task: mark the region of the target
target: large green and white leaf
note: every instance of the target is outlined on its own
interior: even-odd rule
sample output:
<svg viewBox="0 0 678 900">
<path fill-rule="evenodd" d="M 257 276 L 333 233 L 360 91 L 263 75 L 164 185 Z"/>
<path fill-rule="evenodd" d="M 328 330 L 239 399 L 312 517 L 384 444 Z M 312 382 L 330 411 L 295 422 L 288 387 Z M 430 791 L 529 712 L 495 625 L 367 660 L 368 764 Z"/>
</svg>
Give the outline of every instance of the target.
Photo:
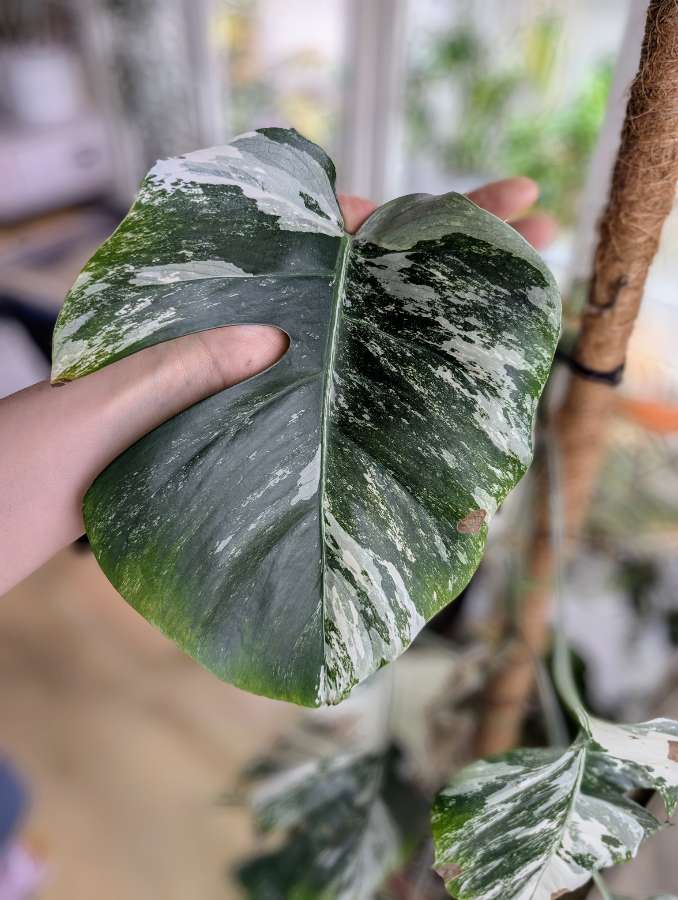
<svg viewBox="0 0 678 900">
<path fill-rule="evenodd" d="M 259 826 L 265 831 L 280 829 L 286 831 L 286 839 L 277 850 L 253 859 L 240 868 L 239 877 L 250 898 L 261 900 L 370 900 L 392 871 L 400 864 L 423 829 L 427 815 L 427 801 L 403 775 L 400 756 L 394 747 L 384 754 L 363 756 L 347 755 L 330 760 L 311 762 L 275 776 L 253 792 L 252 802 Z"/>
<path fill-rule="evenodd" d="M 323 151 L 291 130 L 266 129 L 239 137 L 227 145 L 160 162 L 151 170 L 129 215 L 83 270 L 65 304 L 55 330 L 53 379 L 75 379 L 145 347 L 189 333 L 229 324 L 260 323 L 278 326 L 290 335 L 290 349 L 278 365 L 175 416 L 120 456 L 91 486 L 83 503 L 87 532 L 100 565 L 124 598 L 208 668 L 241 688 L 310 705 L 338 702 L 359 681 L 404 651 L 425 622 L 458 594 L 479 564 L 489 519 L 530 462 L 534 408 L 550 368 L 559 326 L 559 300 L 553 279 L 535 251 L 511 228 L 458 194 L 405 196 L 378 209 L 354 237 L 345 233 L 334 191 L 334 167 Z"/>
<path fill-rule="evenodd" d="M 635 856 L 642 841 L 661 826 L 651 814 L 624 795 L 641 786 L 661 790 L 670 812 L 675 802 L 675 789 L 678 784 L 678 763 L 671 758 L 670 742 L 678 723 L 662 719 L 631 726 L 620 726 L 590 718 L 591 736 L 584 735 L 565 752 L 549 750 L 519 750 L 490 761 L 481 760 L 462 771 L 437 798 L 432 816 L 437 868 L 443 875 L 451 893 L 460 900 L 496 900 L 551 900 L 584 884 L 594 872 Z"/>
</svg>

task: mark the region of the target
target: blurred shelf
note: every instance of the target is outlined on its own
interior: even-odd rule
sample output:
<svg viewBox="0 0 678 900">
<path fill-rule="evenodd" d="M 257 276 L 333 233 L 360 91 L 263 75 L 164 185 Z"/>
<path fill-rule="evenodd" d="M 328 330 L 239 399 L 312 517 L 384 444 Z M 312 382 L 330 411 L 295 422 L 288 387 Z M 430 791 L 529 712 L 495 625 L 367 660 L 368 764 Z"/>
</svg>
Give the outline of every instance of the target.
<svg viewBox="0 0 678 900">
<path fill-rule="evenodd" d="M 112 188 L 113 172 L 105 122 L 95 114 L 87 114 L 65 123 L 32 127 L 3 124 L 0 140 L 0 169 L 3 173 L 3 190 L 0 194 L 0 222 L 5 223 L 15 221 L 62 206 L 74 204 L 106 194 Z"/>
</svg>

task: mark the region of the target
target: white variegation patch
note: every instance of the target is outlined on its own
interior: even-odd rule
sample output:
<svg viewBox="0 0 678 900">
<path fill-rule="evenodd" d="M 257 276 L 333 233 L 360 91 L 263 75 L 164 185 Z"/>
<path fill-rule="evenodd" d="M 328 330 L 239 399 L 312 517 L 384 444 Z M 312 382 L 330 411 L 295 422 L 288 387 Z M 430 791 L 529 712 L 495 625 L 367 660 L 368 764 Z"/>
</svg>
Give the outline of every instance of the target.
<svg viewBox="0 0 678 900">
<path fill-rule="evenodd" d="M 538 286 L 531 286 L 527 291 L 527 298 L 539 311 L 544 313 L 552 327 L 556 328 L 560 328 L 560 311 L 553 303 L 549 302 L 548 292 L 543 288 Z"/>
<path fill-rule="evenodd" d="M 138 286 L 143 286 L 159 284 L 172 284 L 185 281 L 199 280 L 209 278 L 234 278 L 251 277 L 252 273 L 249 273 L 230 262 L 219 260 L 193 260 L 189 262 L 182 262 L 137 268 L 129 283 Z"/>
<path fill-rule="evenodd" d="M 289 502 L 293 506 L 300 502 L 308 500 L 315 495 L 318 491 L 320 479 L 321 459 L 321 448 L 319 446 L 311 461 L 307 465 L 303 467 L 299 474 L 296 493 Z"/>
<path fill-rule="evenodd" d="M 92 318 L 95 314 L 95 309 L 91 309 L 70 320 L 61 327 L 59 334 L 61 340 L 64 341 L 69 338 L 74 334 Z"/>
<path fill-rule="evenodd" d="M 65 371 L 77 366 L 84 359 L 96 358 L 100 354 L 109 353 L 120 354 L 128 348 L 137 344 L 180 318 L 177 309 L 170 304 L 156 314 L 155 318 L 140 321 L 131 317 L 127 319 L 122 311 L 120 317 L 103 327 L 95 334 L 86 338 L 78 339 L 72 338 L 62 330 L 55 335 L 54 348 L 58 353 L 60 368 Z M 87 320 L 87 314 L 82 315 L 77 326 L 78 331 Z"/>
<path fill-rule="evenodd" d="M 147 189 L 146 198 L 152 202 L 162 203 L 162 195 L 182 191 L 198 198 L 202 196 L 201 185 L 232 186 L 240 189 L 245 197 L 254 201 L 261 212 L 276 217 L 280 228 L 293 231 L 306 231 L 337 236 L 343 235 L 342 220 L 334 192 L 324 169 L 312 156 L 301 149 L 286 147 L 284 166 L 275 164 L 281 145 L 259 133 L 253 132 L 238 136 L 230 144 L 193 152 L 181 157 L 158 161 L 149 174 L 148 181 L 159 193 Z M 304 201 L 304 195 L 317 205 L 319 212 L 309 208 Z"/>
</svg>

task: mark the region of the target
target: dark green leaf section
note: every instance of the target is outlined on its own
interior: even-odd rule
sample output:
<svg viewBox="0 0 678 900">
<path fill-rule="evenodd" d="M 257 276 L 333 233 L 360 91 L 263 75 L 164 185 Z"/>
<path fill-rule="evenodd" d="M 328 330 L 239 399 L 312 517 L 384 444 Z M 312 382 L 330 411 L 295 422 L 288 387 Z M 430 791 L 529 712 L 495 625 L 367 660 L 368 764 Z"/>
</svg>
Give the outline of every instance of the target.
<svg viewBox="0 0 678 900">
<path fill-rule="evenodd" d="M 239 876 L 248 896 L 254 900 L 370 900 L 386 878 L 404 859 L 422 830 L 427 814 L 427 802 L 403 775 L 401 757 L 394 747 L 383 755 L 345 756 L 322 762 L 312 762 L 279 774 L 261 786 L 254 796 L 255 813 L 261 830 L 284 830 L 287 836 L 278 850 L 251 860 L 240 869 Z"/>
<path fill-rule="evenodd" d="M 89 262 L 67 299 L 55 331 L 54 380 L 76 378 L 150 345 L 189 333 L 235 323 L 275 324 L 290 336 L 290 350 L 276 366 L 179 414 L 123 453 L 92 485 L 83 503 L 86 526 L 97 560 L 123 597 L 205 666 L 241 688 L 308 705 L 339 702 L 357 683 L 404 651 L 428 619 L 458 595 L 476 569 L 485 545 L 487 523 L 530 461 L 534 411 L 551 363 L 559 326 L 559 300 L 552 277 L 537 255 L 516 232 L 459 195 L 403 197 L 378 209 L 355 237 L 345 234 L 334 192 L 334 167 L 322 150 L 292 131 L 267 129 L 238 137 L 231 144 L 160 162 L 151 170 L 127 219 Z"/>
</svg>

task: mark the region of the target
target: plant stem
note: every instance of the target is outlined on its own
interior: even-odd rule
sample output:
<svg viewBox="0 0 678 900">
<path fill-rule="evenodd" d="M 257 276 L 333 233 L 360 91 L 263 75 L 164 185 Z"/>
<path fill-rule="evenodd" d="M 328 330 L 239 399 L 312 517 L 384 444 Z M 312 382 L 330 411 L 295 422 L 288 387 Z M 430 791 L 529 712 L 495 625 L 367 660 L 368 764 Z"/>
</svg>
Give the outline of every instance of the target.
<svg viewBox="0 0 678 900">
<path fill-rule="evenodd" d="M 557 439 L 548 425 L 545 430 L 550 521 L 549 534 L 553 559 L 553 575 L 555 599 L 554 610 L 554 641 L 553 668 L 555 685 L 561 699 L 577 719 L 583 731 L 590 735 L 590 722 L 575 681 L 573 673 L 571 652 L 566 638 L 564 600 L 562 589 L 564 580 L 563 575 L 565 557 L 563 527 L 564 523 L 562 469 Z"/>
<path fill-rule="evenodd" d="M 563 404 L 554 419 L 554 433 L 562 462 L 564 499 L 561 525 L 570 545 L 583 524 L 605 449 L 605 439 L 613 406 L 614 374 L 621 375 L 629 340 L 640 306 L 648 270 L 658 245 L 662 226 L 673 204 L 678 176 L 678 4 L 673 0 L 650 0 L 638 73 L 632 85 L 606 209 L 602 218 L 589 295 L 582 316 L 580 333 L 573 354 L 573 365 Z M 483 756 L 507 750 L 519 741 L 524 711 L 533 686 L 532 656 L 543 654 L 548 642 L 548 622 L 555 564 L 546 503 L 537 512 L 529 569 L 528 587 L 524 595 L 518 629 L 521 638 L 502 669 L 491 678 L 476 744 L 477 753 Z M 547 478 L 543 476 L 541 496 L 547 496 Z"/>
</svg>

